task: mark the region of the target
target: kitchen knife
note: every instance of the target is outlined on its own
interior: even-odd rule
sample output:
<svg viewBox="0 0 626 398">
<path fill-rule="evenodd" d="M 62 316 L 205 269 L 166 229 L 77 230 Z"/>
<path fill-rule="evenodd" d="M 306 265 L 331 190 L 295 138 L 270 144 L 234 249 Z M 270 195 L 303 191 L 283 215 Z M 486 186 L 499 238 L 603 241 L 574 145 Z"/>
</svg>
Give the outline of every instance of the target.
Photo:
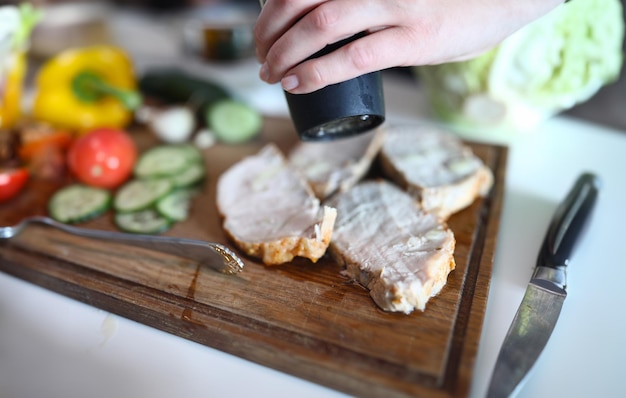
<svg viewBox="0 0 626 398">
<path fill-rule="evenodd" d="M 597 198 L 599 186 L 599 179 L 591 173 L 584 173 L 579 177 L 569 193 L 556 209 L 539 253 L 536 266 L 525 294 L 502 345 L 492 376 L 487 396 L 491 398 L 510 397 L 520 386 L 548 341 L 556 323 L 566 296 L 566 269 L 577 241 L 586 225 Z"/>
</svg>

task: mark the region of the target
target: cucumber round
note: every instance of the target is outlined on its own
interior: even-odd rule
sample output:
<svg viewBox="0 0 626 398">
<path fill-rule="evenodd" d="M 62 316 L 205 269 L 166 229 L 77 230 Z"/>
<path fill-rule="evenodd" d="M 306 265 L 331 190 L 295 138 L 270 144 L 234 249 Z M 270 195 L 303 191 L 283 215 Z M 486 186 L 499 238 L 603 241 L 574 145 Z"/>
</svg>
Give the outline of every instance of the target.
<svg viewBox="0 0 626 398">
<path fill-rule="evenodd" d="M 158 200 L 155 207 L 158 213 L 172 221 L 185 221 L 188 217 L 192 199 L 195 193 L 195 191 L 191 189 L 178 189 Z"/>
<path fill-rule="evenodd" d="M 207 110 L 206 119 L 207 125 L 214 133 L 217 138 L 223 142 L 231 144 L 236 144 L 245 142 L 253 138 L 260 132 L 263 122 L 261 114 L 255 109 L 241 102 L 229 99 L 219 101 L 214 104 Z"/>
<path fill-rule="evenodd" d="M 181 144 L 174 147 L 182 152 L 189 162 L 202 163 L 203 161 L 202 154 L 200 150 L 195 146 L 191 144 Z"/>
<path fill-rule="evenodd" d="M 114 221 L 118 228 L 126 232 L 140 234 L 157 234 L 165 231 L 170 228 L 172 223 L 168 218 L 161 216 L 158 212 L 153 209 L 146 209 L 141 211 L 126 213 L 116 213 L 114 217 Z"/>
<path fill-rule="evenodd" d="M 134 212 L 145 209 L 153 205 L 161 198 L 167 194 L 173 189 L 173 185 L 169 179 L 144 179 L 146 180 L 135 179 L 127 183 L 119 189 L 114 198 L 114 207 L 117 212 Z"/>
<path fill-rule="evenodd" d="M 57 221 L 65 223 L 75 223 L 88 220 L 96 217 L 104 213 L 110 208 L 112 196 L 110 192 L 104 189 L 92 187 L 80 184 L 75 184 L 60 189 L 53 195 L 48 204 L 48 211 L 50 216 Z"/>
<path fill-rule="evenodd" d="M 190 162 L 191 153 L 187 145 L 183 146 L 171 145 L 164 145 L 153 147 L 142 154 L 137 161 L 134 168 L 134 173 L 137 178 L 146 178 L 175 175 L 187 167 Z"/>
<path fill-rule="evenodd" d="M 187 168 L 183 170 L 178 174 L 169 178 L 175 188 L 183 188 L 192 186 L 197 184 L 203 180 L 206 174 L 204 164 L 200 163 L 191 163 Z"/>
</svg>

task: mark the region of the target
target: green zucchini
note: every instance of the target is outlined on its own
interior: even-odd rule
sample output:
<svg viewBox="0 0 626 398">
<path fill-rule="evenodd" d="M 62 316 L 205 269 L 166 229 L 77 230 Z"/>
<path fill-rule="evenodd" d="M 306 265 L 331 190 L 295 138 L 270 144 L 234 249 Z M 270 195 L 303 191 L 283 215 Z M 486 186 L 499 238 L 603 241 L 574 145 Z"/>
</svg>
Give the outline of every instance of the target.
<svg viewBox="0 0 626 398">
<path fill-rule="evenodd" d="M 197 108 L 201 115 L 212 104 L 220 100 L 231 98 L 230 94 L 225 87 L 215 82 L 191 74 L 182 70 L 175 68 L 157 68 L 146 71 L 140 78 L 138 84 L 140 90 L 145 96 L 153 98 L 169 104 L 176 104 L 186 103 Z"/>
</svg>

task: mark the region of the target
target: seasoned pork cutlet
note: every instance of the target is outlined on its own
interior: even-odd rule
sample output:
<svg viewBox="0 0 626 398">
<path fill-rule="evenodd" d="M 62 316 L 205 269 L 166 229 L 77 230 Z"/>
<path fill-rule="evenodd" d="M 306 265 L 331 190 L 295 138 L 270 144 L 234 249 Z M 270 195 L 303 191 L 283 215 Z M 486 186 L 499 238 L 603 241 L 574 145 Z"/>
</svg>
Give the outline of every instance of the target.
<svg viewBox="0 0 626 398">
<path fill-rule="evenodd" d="M 472 204 L 475 199 L 488 193 L 493 183 L 493 173 L 456 135 L 435 127 L 416 125 L 399 125 L 388 127 L 385 142 L 380 154 L 381 164 L 384 173 L 417 199 L 424 209 L 435 214 L 444 219 Z"/>
<path fill-rule="evenodd" d="M 441 219 L 434 214 L 423 211 L 411 196 L 390 182 L 380 180 L 360 182 L 350 190 L 331 197 L 326 204 L 337 208 L 337 217 L 329 251 L 335 260 L 344 267 L 346 275 L 368 289 L 375 303 L 383 310 L 409 314 L 415 309 L 423 311 L 428 300 L 439 293 L 446 283 L 448 275 L 455 267 L 454 259 L 455 239 L 453 233 Z"/>
<path fill-rule="evenodd" d="M 275 265 L 288 262 L 297 256 L 304 257 L 316 262 L 326 251 L 330 241 L 337 210 L 327 206 L 322 206 L 300 174 L 288 164 L 284 156 L 276 146 L 268 144 L 255 155 L 243 159 L 235 164 L 220 176 L 217 185 L 217 209 L 223 217 L 223 228 L 236 245 L 249 256 L 261 258 L 265 265 Z"/>
<path fill-rule="evenodd" d="M 373 161 L 376 157 L 384 142 L 384 129 L 376 129 L 367 133 L 330 142 L 301 142 L 289 152 L 289 162 L 301 172 L 313 190 L 317 197 L 323 200 L 337 191 L 345 191 L 359 181 L 368 171 Z"/>
</svg>

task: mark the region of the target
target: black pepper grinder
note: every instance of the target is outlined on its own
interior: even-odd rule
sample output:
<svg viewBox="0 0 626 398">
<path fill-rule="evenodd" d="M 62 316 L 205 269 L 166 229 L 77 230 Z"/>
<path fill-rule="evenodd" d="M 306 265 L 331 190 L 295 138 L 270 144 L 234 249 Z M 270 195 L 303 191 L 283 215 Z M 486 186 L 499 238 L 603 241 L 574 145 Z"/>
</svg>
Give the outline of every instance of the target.
<svg viewBox="0 0 626 398">
<path fill-rule="evenodd" d="M 326 141 L 349 137 L 369 131 L 382 124 L 385 119 L 385 111 L 381 72 L 376 71 L 342 82 L 330 85 L 311 93 L 305 94 L 293 94 L 285 92 L 286 99 L 291 117 L 301 141 Z M 333 51 L 354 40 L 362 37 L 367 33 L 363 32 L 344 40 L 329 45 L 307 59 L 317 58 Z M 265 0 L 261 0 L 262 7 Z"/>
</svg>

